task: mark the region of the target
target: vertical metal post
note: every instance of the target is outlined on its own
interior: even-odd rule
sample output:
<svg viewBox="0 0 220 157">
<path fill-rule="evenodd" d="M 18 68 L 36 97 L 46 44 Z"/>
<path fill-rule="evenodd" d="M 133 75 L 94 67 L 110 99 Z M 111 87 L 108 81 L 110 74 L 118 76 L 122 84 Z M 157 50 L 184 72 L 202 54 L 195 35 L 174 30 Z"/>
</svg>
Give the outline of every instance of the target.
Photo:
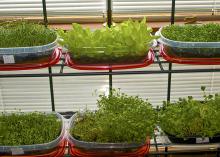
<svg viewBox="0 0 220 157">
<path fill-rule="evenodd" d="M 107 0 L 107 23 L 108 27 L 111 27 L 112 25 L 112 0 Z M 109 74 L 109 93 L 111 96 L 112 92 L 112 74 Z M 112 72 L 111 68 L 109 71 L 110 72 Z"/>
<path fill-rule="evenodd" d="M 165 153 L 169 152 L 168 151 L 168 147 L 166 145 L 165 147 Z M 165 154 L 165 157 L 168 157 L 168 154 Z"/>
<path fill-rule="evenodd" d="M 112 92 L 112 74 L 109 74 L 109 93 L 111 96 Z M 110 68 L 109 72 L 113 72 L 112 71 Z"/>
<path fill-rule="evenodd" d="M 112 0 L 107 0 L 107 23 L 108 27 L 111 27 L 112 23 Z"/>
<path fill-rule="evenodd" d="M 172 75 L 172 74 L 170 71 L 168 74 L 168 82 L 167 97 L 167 101 L 170 101 L 171 89 Z M 174 24 L 175 20 L 175 0 L 172 0 L 172 4 L 171 15 L 171 24 Z M 172 63 L 169 63 L 169 71 L 173 70 L 172 69 Z"/>
<path fill-rule="evenodd" d="M 172 0 L 172 4 L 171 13 L 171 24 L 174 24 L 175 20 L 175 0 Z"/>
<path fill-rule="evenodd" d="M 55 111 L 54 95 L 53 82 L 53 80 L 52 75 L 49 75 L 49 81 L 50 89 L 51 99 L 52 111 Z M 48 23 L 47 14 L 46 4 L 46 0 L 42 0 L 43 8 L 44 22 L 45 27 L 47 27 Z M 52 74 L 52 68 L 50 67 L 48 68 L 49 74 Z"/>
<path fill-rule="evenodd" d="M 48 23 L 47 14 L 46 4 L 46 0 L 42 0 L 43 8 L 44 22 L 44 24 L 47 28 Z"/>
<path fill-rule="evenodd" d="M 50 89 L 51 99 L 52 111 L 55 111 L 55 107 L 54 96 L 53 81 L 52 74 L 51 76 L 52 72 L 52 68 L 50 66 L 48 69 L 50 75 L 49 76 Z"/>
<path fill-rule="evenodd" d="M 167 101 L 170 101 L 171 93 L 171 88 L 172 76 L 172 72 L 169 72 L 168 75 L 168 82 L 167 95 Z M 173 70 L 172 69 L 172 63 L 169 63 L 169 71 Z"/>
</svg>

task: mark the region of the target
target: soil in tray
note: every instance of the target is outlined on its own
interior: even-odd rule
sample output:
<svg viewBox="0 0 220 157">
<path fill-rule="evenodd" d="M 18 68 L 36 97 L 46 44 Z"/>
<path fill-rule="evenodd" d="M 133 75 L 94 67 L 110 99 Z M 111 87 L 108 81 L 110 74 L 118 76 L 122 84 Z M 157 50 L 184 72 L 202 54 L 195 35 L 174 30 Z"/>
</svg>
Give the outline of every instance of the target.
<svg viewBox="0 0 220 157">
<path fill-rule="evenodd" d="M 170 57 L 177 58 L 220 58 L 220 48 L 186 48 L 172 47 L 165 45 L 164 46 L 164 50 L 168 56 L 169 55 Z"/>
<path fill-rule="evenodd" d="M 61 146 L 57 146 L 57 147 L 49 149 L 41 150 L 36 150 L 24 151 L 24 155 L 32 156 L 33 155 L 39 155 L 48 154 L 52 152 L 54 152 L 58 149 L 61 149 L 59 147 Z M 12 155 L 11 152 L 5 153 L 7 152 L 2 153 L 4 152 L 0 152 L 0 156 L 7 156 Z"/>
<path fill-rule="evenodd" d="M 33 64 L 42 63 L 49 62 L 49 61 L 54 50 L 49 50 L 51 51 L 48 51 L 36 54 L 28 54 L 22 55 L 23 54 L 16 55 L 12 55 L 14 56 L 15 64 Z M 0 64 L 7 64 L 5 63 L 4 62 L 3 55 L 0 55 Z"/>
<path fill-rule="evenodd" d="M 71 55 L 71 60 L 73 60 L 75 64 L 89 65 L 94 64 L 128 64 L 141 63 L 145 61 L 146 59 L 146 55 L 140 56 L 128 56 L 124 57 L 126 56 L 121 57 L 109 58 L 109 56 L 105 56 L 103 55 L 99 58 L 92 57 L 86 56 L 75 58 L 74 55 L 71 54 L 70 57 Z"/>
<path fill-rule="evenodd" d="M 171 135 L 167 133 L 166 133 L 169 139 L 172 143 L 183 144 L 194 144 L 209 143 L 216 143 L 220 142 L 220 136 L 218 136 L 207 138 L 193 137 L 181 138 Z"/>
</svg>

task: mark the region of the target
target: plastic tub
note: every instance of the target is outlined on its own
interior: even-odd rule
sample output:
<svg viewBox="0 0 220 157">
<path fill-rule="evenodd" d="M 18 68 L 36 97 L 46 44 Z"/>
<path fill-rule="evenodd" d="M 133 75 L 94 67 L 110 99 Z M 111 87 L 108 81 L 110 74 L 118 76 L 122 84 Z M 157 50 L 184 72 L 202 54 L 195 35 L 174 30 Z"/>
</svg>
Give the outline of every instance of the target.
<svg viewBox="0 0 220 157">
<path fill-rule="evenodd" d="M 41 61 L 37 63 L 33 63 L 17 64 L 0 64 L 0 71 L 7 71 L 24 70 L 28 70 L 44 68 L 51 66 L 59 62 L 62 55 L 62 52 L 60 48 L 55 48 L 52 54 L 49 56 L 43 61 L 41 59 Z"/>
<path fill-rule="evenodd" d="M 138 144 L 134 143 L 130 144 L 124 143 L 102 143 L 90 142 L 80 141 L 76 139 L 68 132 L 68 141 L 70 148 L 70 153 L 73 157 L 77 156 L 78 157 L 126 157 L 143 157 L 147 154 L 148 154 L 150 147 L 150 138 L 147 138 L 146 142 L 144 143 Z M 76 114 L 72 116 L 70 122 L 70 128 L 74 126 L 74 121 L 76 117 Z"/>
<path fill-rule="evenodd" d="M 219 143 L 220 141 L 220 136 L 210 137 L 190 137 L 180 138 L 165 132 L 167 136 L 172 143 L 181 144 L 197 144 L 212 143 Z"/>
<path fill-rule="evenodd" d="M 53 113 L 57 115 L 57 118 L 61 120 L 62 124 L 62 126 L 60 134 L 56 139 L 48 143 L 39 144 L 29 145 L 11 146 L 0 146 L 0 156 L 4 157 L 5 156 L 19 156 L 26 157 L 30 156 L 41 157 L 46 157 L 44 156 L 51 157 L 60 157 L 64 155 L 66 142 L 65 139 L 64 134 L 65 136 L 65 129 L 64 125 L 63 118 L 59 113 Z"/>
<path fill-rule="evenodd" d="M 185 58 L 175 57 L 169 56 L 165 50 L 164 49 L 164 45 L 161 45 L 160 48 L 160 55 L 166 60 L 173 63 L 184 64 L 202 65 L 220 65 L 220 58 Z"/>
<path fill-rule="evenodd" d="M 144 56 L 140 56 L 135 59 L 132 61 L 126 60 L 126 58 L 121 57 L 120 60 L 120 62 L 114 62 L 108 61 L 106 64 L 106 61 L 103 61 L 99 62 L 96 60 L 94 60 L 92 64 L 90 61 L 90 64 L 85 64 L 83 63 L 88 63 L 85 57 L 85 62 L 84 60 L 82 65 L 81 62 L 75 60 L 73 55 L 71 53 L 67 53 L 65 57 L 65 64 L 70 67 L 75 69 L 82 70 L 120 70 L 125 69 L 138 68 L 145 67 L 153 63 L 155 58 L 154 53 L 152 49 L 150 49 L 148 53 Z M 132 59 L 131 55 L 129 59 L 132 60 Z"/>
<path fill-rule="evenodd" d="M 77 48 L 79 49 L 76 51 L 81 52 L 77 54 L 73 52 L 71 53 L 69 53 L 71 58 L 72 59 L 73 59 L 76 64 L 88 65 L 91 64 L 129 64 L 142 62 L 145 58 L 147 54 L 147 52 L 144 52 L 140 54 L 130 53 L 126 52 L 123 47 L 119 48 L 114 48 L 113 50 L 109 50 L 105 47 L 93 47 L 95 48 L 89 47 L 85 47 L 81 48 Z"/>
<path fill-rule="evenodd" d="M 167 38 L 164 37 L 161 32 L 162 32 L 163 27 L 162 29 L 161 27 L 157 34 L 160 35 L 160 39 L 157 40 L 163 45 L 164 52 L 170 57 L 175 58 L 182 58 L 195 59 L 199 60 L 201 58 L 205 59 L 208 58 L 208 59 L 217 58 L 220 60 L 220 42 L 184 42 L 171 40 Z"/>
<path fill-rule="evenodd" d="M 0 48 L 0 64 L 31 64 L 44 62 L 49 60 L 50 57 L 54 51 L 57 46 L 57 40 L 55 40 L 55 41 L 49 44 L 40 46 L 26 47 L 5 48 Z"/>
</svg>

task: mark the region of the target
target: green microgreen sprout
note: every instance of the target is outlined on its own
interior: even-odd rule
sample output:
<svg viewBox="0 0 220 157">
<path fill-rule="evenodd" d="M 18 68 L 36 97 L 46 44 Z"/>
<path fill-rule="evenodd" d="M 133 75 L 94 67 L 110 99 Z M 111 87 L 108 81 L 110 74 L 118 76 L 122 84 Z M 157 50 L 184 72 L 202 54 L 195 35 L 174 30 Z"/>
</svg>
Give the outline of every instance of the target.
<svg viewBox="0 0 220 157">
<path fill-rule="evenodd" d="M 186 97 L 188 98 L 181 98 L 180 97 L 178 101 L 172 103 L 168 102 L 164 102 L 164 104 L 159 113 L 159 122 L 162 129 L 163 130 L 167 133 L 174 136 L 182 138 L 193 137 L 212 137 L 220 134 L 220 97 L 218 94 L 212 95 L 207 95 L 205 92 L 205 87 L 203 86 L 202 85 L 201 89 L 203 92 L 203 100 L 196 100 L 191 96 Z"/>
<path fill-rule="evenodd" d="M 220 24 L 210 23 L 206 24 L 200 25 L 172 25 L 164 27 L 161 32 L 164 37 L 169 39 L 177 41 L 194 42 L 220 42 Z"/>
<path fill-rule="evenodd" d="M 24 47 L 39 46 L 48 44 L 53 42 L 56 40 L 57 36 L 55 31 L 49 29 L 42 25 L 29 22 L 25 21 L 20 21 L 8 22 L 0 23 L 0 48 L 20 47 Z"/>
<path fill-rule="evenodd" d="M 112 143 L 141 143 L 145 141 L 147 136 L 151 136 L 153 133 L 156 121 L 156 113 L 149 102 L 146 100 L 144 100 L 137 96 L 129 96 L 119 91 L 113 90 L 112 95 L 106 96 L 101 94 L 97 102 L 98 110 L 94 112 L 88 110 L 84 113 L 77 113 L 77 117 L 73 127 L 71 129 L 71 133 L 76 139 L 89 142 Z"/>
<path fill-rule="evenodd" d="M 24 145 L 41 144 L 50 142 L 55 139 L 60 135 L 61 131 L 61 124 L 62 126 L 61 120 L 59 120 L 55 114 L 47 114 L 36 112 L 32 112 L 34 113 L 1 113 L 0 116 L 0 146 L 15 146 Z"/>
</svg>

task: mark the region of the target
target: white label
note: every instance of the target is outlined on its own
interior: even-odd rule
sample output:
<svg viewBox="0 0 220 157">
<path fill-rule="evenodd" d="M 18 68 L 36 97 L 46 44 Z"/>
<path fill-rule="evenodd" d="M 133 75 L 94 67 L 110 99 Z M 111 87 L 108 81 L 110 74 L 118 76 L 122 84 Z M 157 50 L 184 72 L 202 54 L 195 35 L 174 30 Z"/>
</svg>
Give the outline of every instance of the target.
<svg viewBox="0 0 220 157">
<path fill-rule="evenodd" d="M 207 137 L 203 138 L 196 138 L 196 143 L 199 143 L 197 144 L 202 143 L 209 143 L 209 138 Z"/>
<path fill-rule="evenodd" d="M 23 155 L 24 153 L 23 149 L 21 148 L 11 148 L 12 155 Z"/>
<path fill-rule="evenodd" d="M 12 55 L 3 55 L 3 58 L 4 64 L 11 64 L 15 63 L 14 56 Z"/>
</svg>

